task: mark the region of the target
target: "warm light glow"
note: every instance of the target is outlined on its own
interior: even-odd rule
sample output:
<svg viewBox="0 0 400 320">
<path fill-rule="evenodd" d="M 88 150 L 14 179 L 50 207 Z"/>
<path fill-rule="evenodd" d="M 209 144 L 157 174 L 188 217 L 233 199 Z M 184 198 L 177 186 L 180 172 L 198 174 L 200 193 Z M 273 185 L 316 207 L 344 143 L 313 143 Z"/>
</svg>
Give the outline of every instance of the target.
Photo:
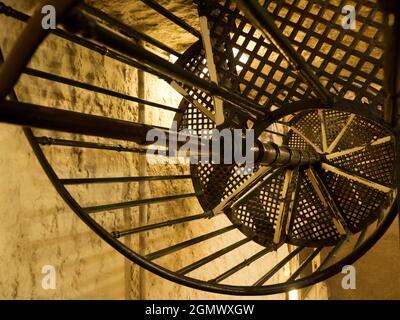
<svg viewBox="0 0 400 320">
<path fill-rule="evenodd" d="M 298 294 L 298 290 L 292 290 L 290 291 L 289 292 L 289 300 L 297 300 L 299 299 Z"/>
<path fill-rule="evenodd" d="M 204 75 L 207 75 L 209 71 L 207 67 L 205 67 L 200 75 L 200 79 L 201 77 L 202 79 L 206 76 Z"/>
<path fill-rule="evenodd" d="M 172 54 L 170 56 L 170 62 L 175 63 L 178 59 L 178 57 Z"/>
<path fill-rule="evenodd" d="M 249 56 L 245 54 L 243 54 L 239 57 L 239 61 L 244 64 L 246 64 L 248 62 L 249 58 Z M 232 49 L 234 57 L 236 58 L 236 57 L 239 53 L 239 49 L 235 48 Z M 239 65 L 237 66 L 236 67 L 237 71 L 239 72 L 243 70 L 243 67 Z"/>
</svg>

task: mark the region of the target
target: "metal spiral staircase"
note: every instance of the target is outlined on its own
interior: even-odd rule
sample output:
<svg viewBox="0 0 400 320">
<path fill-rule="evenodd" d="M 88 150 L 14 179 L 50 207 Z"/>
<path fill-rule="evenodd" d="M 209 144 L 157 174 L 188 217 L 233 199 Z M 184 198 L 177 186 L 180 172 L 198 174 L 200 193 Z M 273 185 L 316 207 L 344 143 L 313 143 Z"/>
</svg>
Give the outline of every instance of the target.
<svg viewBox="0 0 400 320">
<path fill-rule="evenodd" d="M 76 0 L 50 1 L 56 8 L 60 28 L 50 32 L 77 45 L 161 78 L 184 96 L 178 109 L 27 67 L 28 62 L 48 32 L 41 27 L 39 11 L 32 18 L 0 2 L 0 13 L 28 24 L 0 70 L 0 121 L 24 126 L 26 135 L 37 157 L 58 192 L 77 215 L 97 234 L 127 258 L 157 275 L 186 286 L 219 293 L 239 295 L 261 295 L 278 293 L 315 284 L 341 271 L 343 266 L 354 262 L 369 250 L 385 232 L 397 215 L 397 120 L 399 101 L 399 6 L 395 1 L 356 1 L 357 30 L 345 29 L 341 26 L 341 9 L 346 1 L 334 0 L 319 2 L 308 0 L 194 1 L 198 8 L 201 30 L 196 30 L 153 0 L 143 0 L 144 3 L 199 39 L 186 51 L 181 53 L 93 7 Z M 254 129 L 256 134 L 256 165 L 251 175 L 239 175 L 235 164 L 198 163 L 190 165 L 190 175 L 170 175 L 166 168 L 165 175 L 107 178 L 59 178 L 45 152 L 56 147 L 99 150 L 110 152 L 144 154 L 147 150 L 145 135 L 154 126 L 18 102 L 13 89 L 21 74 L 43 79 L 176 113 L 179 130 L 190 129 L 194 136 L 215 128 Z M 195 192 L 86 207 L 69 191 L 68 186 L 161 181 L 187 184 L 190 178 Z M 96 220 L 95 213 L 115 211 L 136 206 L 174 201 L 195 196 L 205 212 L 153 224 L 134 226 L 125 230 L 117 230 Z M 180 224 L 189 224 L 201 219 L 212 219 L 221 213 L 229 217 L 229 225 L 146 254 L 136 252 L 123 242 L 123 238 Z M 235 229 L 240 230 L 244 238 L 178 270 L 157 262 L 160 257 L 178 253 L 183 249 L 212 239 L 216 241 Z M 256 242 L 262 248 L 215 277 L 205 280 L 190 276 L 192 271 L 206 269 L 209 264 L 250 242 Z M 230 284 L 229 279 L 286 244 L 290 253 L 251 284 Z M 62 139 L 52 136 L 39 136 L 30 127 L 112 139 L 109 143 Z M 272 283 L 270 279 L 296 257 L 299 262 L 296 270 L 282 282 Z M 138 39 L 178 58 L 174 64 L 136 43 Z M 316 267 L 311 263 L 318 255 L 322 262 Z M 135 144 L 112 144 L 115 139 Z"/>
</svg>

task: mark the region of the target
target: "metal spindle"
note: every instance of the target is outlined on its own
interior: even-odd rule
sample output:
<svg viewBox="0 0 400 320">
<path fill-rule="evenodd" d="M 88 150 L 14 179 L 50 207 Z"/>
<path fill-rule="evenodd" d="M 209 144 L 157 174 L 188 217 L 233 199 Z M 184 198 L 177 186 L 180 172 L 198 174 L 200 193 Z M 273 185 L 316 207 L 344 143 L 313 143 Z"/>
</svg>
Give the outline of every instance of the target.
<svg viewBox="0 0 400 320">
<path fill-rule="evenodd" d="M 121 177 L 99 178 L 84 178 L 60 179 L 60 182 L 66 185 L 92 184 L 118 183 L 130 182 L 151 181 L 175 180 L 191 179 L 193 177 L 190 175 L 171 175 L 169 176 L 145 176 L 125 177 Z"/>
<path fill-rule="evenodd" d="M 267 248 L 265 248 L 255 254 L 251 257 L 247 259 L 246 259 L 237 265 L 228 270 L 222 274 L 213 279 L 209 280 L 209 282 L 214 283 L 218 283 L 238 272 L 244 268 L 249 266 L 249 265 L 267 254 L 267 253 L 271 251 Z"/>
<path fill-rule="evenodd" d="M 198 38 L 202 38 L 200 32 L 195 29 L 187 23 L 166 9 L 155 1 L 151 0 L 140 0 L 144 3 L 156 11 L 176 24 L 193 35 Z"/>
<path fill-rule="evenodd" d="M 171 220 L 144 226 L 120 231 L 113 231 L 112 234 L 115 238 L 119 238 L 124 236 L 131 235 L 143 232 L 161 228 L 166 227 L 168 227 L 179 224 L 192 221 L 201 219 L 210 218 L 213 216 L 212 212 L 206 212 L 206 213 L 195 215 L 177 219 Z"/>
<path fill-rule="evenodd" d="M 316 249 L 315 249 L 312 254 L 309 255 L 309 256 L 294 273 L 289 277 L 288 282 L 296 279 L 301 273 L 312 261 L 321 251 L 323 248 L 324 247 L 320 247 Z"/>
<path fill-rule="evenodd" d="M 159 151 L 161 155 L 167 155 L 166 150 L 160 150 L 143 148 L 131 147 L 125 147 L 121 145 L 116 145 L 100 143 L 82 141 L 62 139 L 43 136 L 41 137 L 35 137 L 37 143 L 43 146 L 53 146 L 74 147 L 91 149 L 106 150 L 120 152 L 144 153 L 151 152 Z"/>
<path fill-rule="evenodd" d="M 268 129 L 264 130 L 265 132 L 275 135 L 283 137 L 287 137 L 286 136 L 285 134 L 270 130 L 266 130 Z"/>
<path fill-rule="evenodd" d="M 114 210 L 120 209 L 129 208 L 145 204 L 151 204 L 164 202 L 169 201 L 194 197 L 201 195 L 201 193 L 186 193 L 188 194 L 183 194 L 166 196 L 153 198 L 136 200 L 118 203 L 103 205 L 88 207 L 82 209 L 87 213 L 95 213 Z"/>
<path fill-rule="evenodd" d="M 195 262 L 177 271 L 175 271 L 179 274 L 186 274 L 201 267 L 210 262 L 230 252 L 251 241 L 253 240 L 250 238 L 245 238 L 214 253 Z"/>
<path fill-rule="evenodd" d="M 77 112 L 47 107 L 31 104 L 4 100 L 0 102 L 0 121 L 12 124 L 37 128 L 60 131 L 71 133 L 101 137 L 135 142 L 139 144 L 146 145 L 150 143 L 146 139 L 146 135 L 149 130 L 156 129 L 165 133 L 165 137 L 170 136 L 169 129 L 157 126 L 154 126 L 138 123 Z"/>
<path fill-rule="evenodd" d="M 147 255 L 145 256 L 149 260 L 154 260 L 177 251 L 193 245 L 207 240 L 230 231 L 236 229 L 236 225 L 232 225 L 227 227 L 226 227 L 206 234 L 186 241 L 177 244 L 170 247 L 165 248 Z"/>
<path fill-rule="evenodd" d="M 96 23 L 85 15 L 78 11 L 68 17 L 63 23 L 66 28 L 77 33 L 84 33 L 89 30 L 93 38 L 97 41 L 122 53 L 127 55 L 132 58 L 138 63 L 151 68 L 168 78 L 177 80 L 185 84 L 202 90 L 206 93 L 219 98 L 229 103 L 241 112 L 246 112 L 252 117 L 265 117 L 265 111 L 261 109 L 259 105 L 224 87 L 219 86 L 214 83 L 200 78 L 189 71 L 179 66 L 175 65 L 153 53 L 124 38 Z"/>
<path fill-rule="evenodd" d="M 123 55 L 104 46 L 99 45 L 93 42 L 81 37 L 79 37 L 66 31 L 58 28 L 54 30 L 49 30 L 50 33 L 76 44 L 81 46 L 117 61 L 124 63 L 135 68 L 139 68 L 148 73 L 150 73 L 160 78 L 168 81 L 172 81 L 154 70 L 127 57 Z M 8 16 L 18 20 L 22 22 L 27 23 L 31 17 L 28 15 L 13 8 L 0 3 L 0 14 L 2 13 Z"/>
<path fill-rule="evenodd" d="M 177 57 L 181 57 L 181 54 L 175 50 L 167 46 L 161 42 L 148 35 L 141 32 L 135 29 L 131 26 L 129 26 L 114 18 L 105 13 L 98 9 L 83 2 L 80 7 L 80 8 L 91 15 L 96 17 L 106 22 L 111 26 L 116 28 L 123 34 L 127 36 L 136 40 L 142 40 L 156 47 Z"/>
<path fill-rule="evenodd" d="M 38 70 L 35 70 L 30 68 L 26 68 L 24 72 L 25 74 L 36 77 L 64 84 L 83 89 L 113 97 L 119 98 L 125 100 L 138 103 L 157 108 L 179 113 L 182 113 L 182 110 L 172 107 L 149 101 L 128 95 L 107 89 L 96 86 L 82 82 L 63 77 L 49 73 Z"/>
<path fill-rule="evenodd" d="M 305 248 L 304 246 L 300 246 L 290 253 L 282 260 L 277 264 L 267 273 L 254 283 L 253 286 L 261 286 L 271 278 L 282 268 L 293 258 L 298 254 Z"/>
</svg>

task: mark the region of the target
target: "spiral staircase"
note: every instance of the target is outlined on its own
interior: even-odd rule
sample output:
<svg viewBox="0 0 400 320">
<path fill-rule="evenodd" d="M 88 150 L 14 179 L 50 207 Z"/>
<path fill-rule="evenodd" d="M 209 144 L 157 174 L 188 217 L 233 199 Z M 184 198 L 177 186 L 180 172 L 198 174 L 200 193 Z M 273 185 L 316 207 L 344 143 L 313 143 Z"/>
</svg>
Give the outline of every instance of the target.
<svg viewBox="0 0 400 320">
<path fill-rule="evenodd" d="M 143 0 L 145 4 L 198 39 L 189 49 L 181 53 L 87 4 L 76 0 L 50 1 L 56 9 L 59 26 L 56 30 L 42 30 L 40 10 L 31 17 L 0 2 L 0 13 L 28 24 L 0 70 L 0 121 L 23 126 L 26 135 L 40 163 L 59 193 L 75 213 L 97 234 L 127 258 L 159 276 L 192 288 L 233 295 L 267 295 L 309 286 L 329 278 L 365 254 L 387 230 L 397 214 L 397 126 L 399 99 L 399 7 L 397 2 L 364 0 L 356 2 L 357 22 L 355 30 L 343 28 L 341 9 L 347 1 L 333 0 L 321 2 L 306 0 L 193 1 L 197 6 L 201 29 L 197 30 L 155 1 Z M 119 153 L 147 153 L 146 133 L 155 126 L 19 102 L 13 90 L 21 73 L 120 99 L 174 112 L 178 130 L 189 129 L 192 135 L 198 137 L 205 131 L 215 129 L 253 129 L 256 137 L 255 166 L 249 175 L 238 174 L 239 164 L 216 164 L 211 161 L 190 164 L 188 175 L 171 175 L 166 167 L 164 175 L 104 178 L 60 178 L 45 152 L 55 147 L 86 149 Z M 156 76 L 170 84 L 183 98 L 178 109 L 39 70 L 27 68 L 27 64 L 48 32 L 75 44 Z M 195 192 L 91 206 L 86 206 L 70 191 L 69 186 L 161 181 L 187 184 L 189 179 Z M 203 213 L 118 230 L 96 219 L 95 214 L 151 204 L 158 204 L 196 197 Z M 225 214 L 229 223 L 220 229 L 144 254 L 126 245 L 123 238 L 182 224 L 189 228 L 195 221 L 214 218 Z M 224 236 L 234 229 L 240 231 L 243 238 L 176 271 L 167 264 L 157 263 L 158 258 L 179 253 L 182 249 Z M 206 270 L 207 266 L 251 241 L 257 244 L 260 249 L 217 276 L 207 279 L 191 276 L 193 270 Z M 230 283 L 229 278 L 253 266 L 257 260 L 273 255 L 281 246 L 288 246 L 289 252 L 251 284 Z M 286 278 L 276 283 L 269 280 L 294 259 L 298 261 L 296 269 Z M 78 139 L 60 139 L 55 132 L 69 132 L 83 137 L 92 136 L 104 138 L 101 143 Z M 178 58 L 174 64 L 138 43 L 138 39 Z M 29 127 L 50 130 L 55 135 L 41 136 Z M 321 260 L 317 267 L 312 263 L 317 257 Z M 158 157 L 169 155 L 165 150 Z"/>
</svg>

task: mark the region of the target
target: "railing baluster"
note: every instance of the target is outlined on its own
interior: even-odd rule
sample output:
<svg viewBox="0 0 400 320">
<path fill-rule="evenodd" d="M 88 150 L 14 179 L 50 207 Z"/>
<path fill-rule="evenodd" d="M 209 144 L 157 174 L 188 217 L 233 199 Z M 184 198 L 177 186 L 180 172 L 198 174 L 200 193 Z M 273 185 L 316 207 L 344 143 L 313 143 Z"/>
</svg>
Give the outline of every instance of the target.
<svg viewBox="0 0 400 320">
<path fill-rule="evenodd" d="M 195 29 L 187 23 L 169 11 L 155 1 L 151 0 L 140 0 L 144 3 L 159 13 L 179 26 L 193 35 L 198 38 L 202 38 L 200 32 Z"/>
<path fill-rule="evenodd" d="M 302 247 L 297 247 L 295 250 L 290 253 L 282 260 L 277 264 L 267 273 L 253 284 L 253 286 L 261 286 L 271 278 L 283 267 L 294 257 L 304 249 L 304 246 L 300 246 Z"/>
<path fill-rule="evenodd" d="M 147 140 L 147 131 L 154 129 L 163 132 L 166 139 L 170 137 L 177 139 L 176 133 L 171 133 L 168 128 L 154 126 L 117 119 L 65 110 L 24 103 L 4 100 L 0 102 L 0 121 L 12 124 L 50 130 L 62 131 L 64 132 L 108 138 L 120 140 L 131 141 L 140 144 L 150 144 Z"/>
<path fill-rule="evenodd" d="M 151 204 L 187 198 L 194 197 L 201 195 L 201 193 L 189 193 L 185 194 L 182 194 L 153 198 L 136 200 L 118 203 L 103 205 L 88 207 L 82 209 L 87 213 L 94 213 L 107 211 L 120 209 L 129 208 L 145 204 Z"/>
<path fill-rule="evenodd" d="M 92 184 L 115 183 L 131 182 L 150 181 L 176 180 L 190 179 L 193 177 L 190 175 L 172 175 L 170 176 L 146 176 L 124 177 L 98 178 L 80 178 L 64 179 L 60 179 L 60 182 L 66 185 Z"/>
<path fill-rule="evenodd" d="M 110 58 L 131 66 L 137 68 L 141 69 L 146 72 L 151 73 L 162 79 L 166 80 L 170 82 L 171 80 L 152 69 L 132 59 L 130 59 L 123 55 L 117 52 L 97 44 L 93 42 L 70 33 L 62 29 L 58 28 L 54 30 L 50 30 L 50 34 L 51 33 L 88 49 Z M 4 5 L 1 9 L 0 13 L 4 13 L 6 15 L 26 23 L 31 17 L 24 13 Z"/>
<path fill-rule="evenodd" d="M 54 146 L 75 147 L 91 149 L 106 150 L 114 151 L 119 152 L 145 153 L 150 151 L 155 152 L 153 151 L 165 152 L 161 155 L 166 155 L 169 153 L 165 150 L 159 150 L 143 148 L 133 147 L 125 147 L 121 145 L 116 145 L 99 143 L 91 142 L 62 139 L 55 138 L 42 136 L 43 137 L 36 137 L 36 142 L 43 146 Z"/>
<path fill-rule="evenodd" d="M 180 58 L 181 54 L 180 53 L 148 35 L 141 32 L 133 28 L 110 16 L 104 12 L 100 10 L 85 3 L 82 3 L 80 7 L 86 12 L 93 16 L 94 16 L 106 22 L 112 26 L 117 28 L 121 33 L 127 36 L 136 40 L 142 40 L 157 47 L 162 50 Z"/>
<path fill-rule="evenodd" d="M 228 270 L 222 274 L 213 279 L 209 280 L 210 283 L 218 283 L 233 275 L 257 260 L 264 256 L 271 251 L 269 250 L 271 249 L 265 248 L 252 256 L 248 259 L 246 259 L 237 265 Z"/>
<path fill-rule="evenodd" d="M 180 66 L 178 66 L 127 39 L 100 25 L 95 23 L 92 19 L 79 11 L 74 14 L 70 15 L 68 20 L 64 20 L 63 25 L 69 30 L 74 31 L 74 33 L 84 33 L 90 29 L 91 35 L 96 41 L 110 47 L 127 56 L 134 59 L 138 63 L 151 68 L 157 72 L 164 75 L 164 78 L 173 79 L 181 82 L 189 86 L 195 87 L 214 97 L 217 97 L 231 104 L 231 107 L 243 112 L 247 113 L 250 119 L 254 119 L 258 116 L 265 117 L 265 111 L 260 109 L 258 104 L 240 95 L 225 87 L 220 86 L 210 81 L 203 79 Z"/>
<path fill-rule="evenodd" d="M 173 78 L 182 81 L 187 84 L 198 88 L 222 99 L 230 103 L 235 108 L 247 112 L 250 119 L 256 120 L 257 116 L 265 117 L 265 112 L 261 110 L 259 106 L 251 101 L 236 94 L 232 93 L 229 89 L 218 86 L 212 82 L 206 81 L 179 67 L 154 54 L 149 51 L 139 47 L 127 40 L 100 26 L 97 26 L 96 31 L 98 31 L 97 36 L 99 42 L 108 43 L 112 42 L 118 49 L 121 52 L 135 58 L 129 58 L 125 55 L 107 48 L 65 31 L 61 29 L 51 30 L 51 33 L 55 34 L 65 39 L 124 63 L 152 74 L 171 83 Z M 30 18 L 29 16 L 7 7 L 6 13 L 15 18 L 25 22 Z M 75 22 L 70 23 L 76 27 Z M 89 18 L 85 22 L 91 21 Z M 23 19 L 20 18 L 23 14 Z"/>
<path fill-rule="evenodd" d="M 193 263 L 177 271 L 176 272 L 176 273 L 184 275 L 194 270 L 199 268 L 208 263 L 228 253 L 249 242 L 252 241 L 252 238 L 245 238 L 231 245 L 212 254 Z"/>
<path fill-rule="evenodd" d="M 316 249 L 315 249 L 312 254 L 309 255 L 309 256 L 295 272 L 291 275 L 287 281 L 287 282 L 296 280 L 296 279 L 301 273 L 312 261 L 321 251 L 323 248 L 324 247 L 320 247 Z"/>
<path fill-rule="evenodd" d="M 167 248 L 163 249 L 160 250 L 147 255 L 145 256 L 149 260 L 154 260 L 177 251 L 193 245 L 204 241 L 225 233 L 237 228 L 234 224 L 230 226 L 226 227 L 206 234 L 186 241 L 177 244 Z"/>
<path fill-rule="evenodd" d="M 192 221 L 201 219 L 210 218 L 213 216 L 212 212 L 207 212 L 205 213 L 191 216 L 167 221 L 149 225 L 144 226 L 130 229 L 121 231 L 113 231 L 112 234 L 114 237 L 119 238 L 124 236 L 131 235 L 160 228 L 173 226 L 174 225 Z"/>
<path fill-rule="evenodd" d="M 265 132 L 275 135 L 283 137 L 286 137 L 286 134 L 281 133 L 274 131 L 265 129 L 264 132 Z"/>
<path fill-rule="evenodd" d="M 89 149 L 107 150 L 110 151 L 122 152 L 141 153 L 139 154 L 150 153 L 151 155 L 162 156 L 169 156 L 176 157 L 176 150 L 174 150 L 172 154 L 168 149 L 155 149 L 136 147 L 125 147 L 121 145 L 103 144 L 105 143 L 88 142 L 76 140 L 61 139 L 43 136 L 41 137 L 35 137 L 37 143 L 43 146 L 52 146 L 75 147 Z M 206 153 L 201 153 L 201 149 L 198 153 L 193 152 L 189 153 L 180 153 L 179 156 L 190 156 L 195 154 L 199 156 L 203 154 L 210 157 L 215 153 L 210 152 Z"/>
<path fill-rule="evenodd" d="M 70 79 L 49 73 L 29 68 L 26 68 L 24 72 L 25 74 L 36 77 L 56 82 L 87 90 L 98 93 L 103 94 L 121 99 L 138 103 L 153 107 L 175 112 L 181 113 L 183 111 L 169 106 L 166 106 L 158 103 L 152 102 L 142 99 L 117 92 L 107 89 Z"/>
</svg>

